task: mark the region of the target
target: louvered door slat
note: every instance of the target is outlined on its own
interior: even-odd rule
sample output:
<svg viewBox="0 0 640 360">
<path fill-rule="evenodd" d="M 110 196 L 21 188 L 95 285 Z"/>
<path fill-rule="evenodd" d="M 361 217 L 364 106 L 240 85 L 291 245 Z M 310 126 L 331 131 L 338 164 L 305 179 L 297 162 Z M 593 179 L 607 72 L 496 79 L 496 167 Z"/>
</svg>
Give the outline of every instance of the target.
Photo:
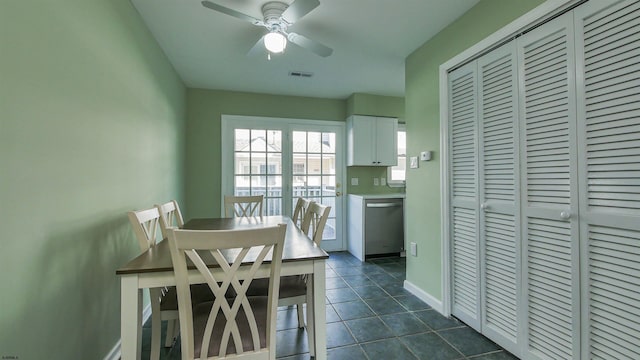
<svg viewBox="0 0 640 360">
<path fill-rule="evenodd" d="M 468 65 L 449 74 L 450 96 L 450 104 L 448 126 L 451 159 L 450 164 L 451 183 L 450 187 L 451 201 L 454 205 L 451 210 L 452 272 L 452 313 L 473 326 L 478 325 L 479 313 L 479 277 L 478 224 L 476 204 L 478 200 L 477 159 L 477 85 L 475 65 Z"/>
<path fill-rule="evenodd" d="M 585 320 L 582 333 L 584 338 L 582 349 L 584 358 L 603 359 L 639 359 L 640 353 L 640 225 L 637 220 L 640 213 L 640 78 L 640 1 L 624 1 L 588 2 L 575 10 L 575 28 L 577 43 L 577 63 L 578 133 L 580 160 L 580 207 L 582 255 L 585 260 L 581 269 L 583 306 L 582 315 Z"/>
<path fill-rule="evenodd" d="M 482 254 L 482 332 L 504 347 L 519 355 L 520 337 L 518 315 L 519 293 L 520 288 L 516 284 L 520 276 L 518 209 L 519 200 L 517 191 L 518 141 L 517 93 L 515 44 L 511 43 L 500 48 L 478 60 L 479 102 L 480 203 L 486 205 L 484 211 L 480 215 L 480 246 Z"/>
<path fill-rule="evenodd" d="M 565 14 L 517 39 L 520 68 L 520 115 L 522 119 L 521 136 L 523 143 L 521 156 L 523 216 L 522 215 L 526 273 L 527 342 L 525 351 L 528 357 L 546 359 L 570 359 L 579 357 L 579 330 L 574 328 L 579 318 L 579 302 L 575 296 L 578 286 L 578 279 L 575 275 L 577 267 L 577 226 L 560 217 L 561 212 L 577 211 L 577 181 L 574 176 L 576 167 L 575 140 L 575 94 L 573 44 L 573 27 L 571 14 Z"/>
</svg>

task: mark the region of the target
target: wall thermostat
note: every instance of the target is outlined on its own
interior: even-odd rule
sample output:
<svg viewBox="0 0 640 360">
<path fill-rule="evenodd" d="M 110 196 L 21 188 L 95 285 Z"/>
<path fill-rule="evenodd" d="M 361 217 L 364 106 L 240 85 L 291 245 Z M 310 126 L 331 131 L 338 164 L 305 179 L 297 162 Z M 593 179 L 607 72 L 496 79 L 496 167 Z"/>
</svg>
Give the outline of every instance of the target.
<svg viewBox="0 0 640 360">
<path fill-rule="evenodd" d="M 420 160 L 423 161 L 430 161 L 432 157 L 432 151 L 422 151 L 420 154 Z"/>
</svg>

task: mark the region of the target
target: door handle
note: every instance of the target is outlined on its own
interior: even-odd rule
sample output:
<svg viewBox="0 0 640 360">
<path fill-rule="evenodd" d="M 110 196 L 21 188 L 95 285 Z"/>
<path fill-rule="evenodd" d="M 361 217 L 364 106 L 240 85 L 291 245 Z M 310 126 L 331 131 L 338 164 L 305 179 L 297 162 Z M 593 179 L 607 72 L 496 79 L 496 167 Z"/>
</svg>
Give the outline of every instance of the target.
<svg viewBox="0 0 640 360">
<path fill-rule="evenodd" d="M 339 192 L 339 191 L 335 193 L 336 197 L 338 197 L 342 195 L 342 192 Z"/>
<path fill-rule="evenodd" d="M 369 208 L 382 208 L 397 207 L 401 207 L 402 205 L 402 203 L 396 202 L 392 203 L 370 203 L 366 204 L 366 207 Z"/>
</svg>

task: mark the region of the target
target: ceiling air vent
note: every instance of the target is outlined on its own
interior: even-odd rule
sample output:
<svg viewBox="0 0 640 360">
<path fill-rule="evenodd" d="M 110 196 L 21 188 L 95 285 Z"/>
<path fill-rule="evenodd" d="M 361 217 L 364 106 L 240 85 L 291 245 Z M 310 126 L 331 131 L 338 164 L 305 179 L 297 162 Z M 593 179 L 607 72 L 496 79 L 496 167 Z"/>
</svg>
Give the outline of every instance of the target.
<svg viewBox="0 0 640 360">
<path fill-rule="evenodd" d="M 293 77 L 307 78 L 311 78 L 313 75 L 313 73 L 308 72 L 296 71 L 292 71 L 288 74 Z"/>
</svg>

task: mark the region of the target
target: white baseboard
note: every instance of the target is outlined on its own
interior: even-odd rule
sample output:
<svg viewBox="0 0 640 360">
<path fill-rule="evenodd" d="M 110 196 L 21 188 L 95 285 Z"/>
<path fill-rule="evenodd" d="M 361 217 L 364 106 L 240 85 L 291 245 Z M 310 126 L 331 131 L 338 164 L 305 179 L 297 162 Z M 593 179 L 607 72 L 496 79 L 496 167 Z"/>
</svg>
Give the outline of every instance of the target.
<svg viewBox="0 0 640 360">
<path fill-rule="evenodd" d="M 121 356 L 121 341 L 120 338 L 112 349 L 104 358 L 104 360 L 120 360 Z M 142 322 L 143 324 L 150 318 L 151 314 L 151 305 L 149 304 L 143 309 L 142 318 Z"/>
<path fill-rule="evenodd" d="M 443 306 L 442 301 L 427 293 L 409 281 L 405 280 L 403 285 L 404 289 L 408 291 L 426 303 L 432 308 L 442 314 L 448 316 L 443 313 Z"/>
</svg>

